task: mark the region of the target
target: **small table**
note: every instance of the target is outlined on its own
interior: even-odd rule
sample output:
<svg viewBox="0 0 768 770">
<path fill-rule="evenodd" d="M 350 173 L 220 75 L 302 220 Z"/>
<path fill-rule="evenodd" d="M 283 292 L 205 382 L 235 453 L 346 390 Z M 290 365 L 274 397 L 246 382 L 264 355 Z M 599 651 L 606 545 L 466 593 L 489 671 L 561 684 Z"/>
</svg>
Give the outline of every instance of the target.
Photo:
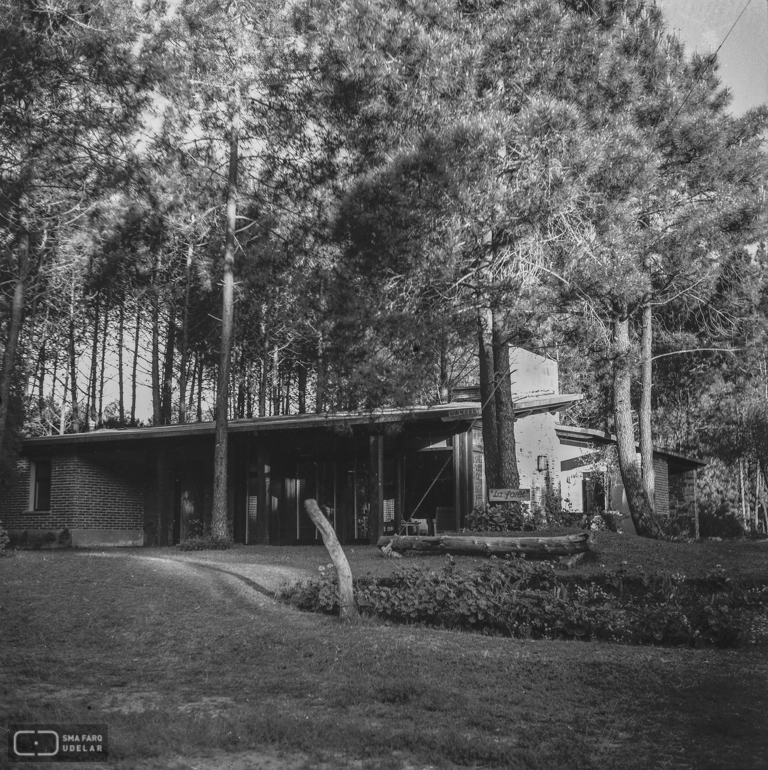
<svg viewBox="0 0 768 770">
<path fill-rule="evenodd" d="M 407 536 L 411 534 L 418 535 L 419 529 L 419 522 L 414 520 L 402 520 L 400 526 L 400 530 L 398 534 Z"/>
</svg>

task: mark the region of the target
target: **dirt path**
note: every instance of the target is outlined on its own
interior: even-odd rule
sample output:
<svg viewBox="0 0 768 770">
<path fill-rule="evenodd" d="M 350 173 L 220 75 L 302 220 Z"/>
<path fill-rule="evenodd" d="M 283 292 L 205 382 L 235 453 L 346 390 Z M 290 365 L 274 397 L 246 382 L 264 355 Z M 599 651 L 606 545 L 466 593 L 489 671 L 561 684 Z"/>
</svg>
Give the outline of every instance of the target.
<svg viewBox="0 0 768 770">
<path fill-rule="evenodd" d="M 170 570 L 179 575 L 187 574 L 203 581 L 214 591 L 221 590 L 217 583 L 222 583 L 235 592 L 246 602 L 263 607 L 278 605 L 287 611 L 292 611 L 287 605 L 276 601 L 276 597 L 283 588 L 292 583 L 312 577 L 313 573 L 308 570 L 293 567 L 264 564 L 255 564 L 251 562 L 221 562 L 216 560 L 215 554 L 183 554 L 168 556 L 154 556 L 122 551 L 97 552 L 91 551 L 77 554 L 87 558 L 121 558 L 153 563 L 154 566 Z"/>
<path fill-rule="evenodd" d="M 271 615 L 279 614 L 285 621 L 302 623 L 311 621 L 312 617 L 299 612 L 276 598 L 281 588 L 290 583 L 314 576 L 311 571 L 294 567 L 216 560 L 216 553 L 153 556 L 122 551 L 91 552 L 77 554 L 84 558 L 131 560 L 181 579 L 195 582 L 196 587 L 219 598 L 240 602 L 254 610 Z M 433 767 L 419 762 L 405 752 L 395 751 L 380 761 L 352 759 L 340 754 L 319 759 L 300 752 L 280 750 L 265 747 L 237 752 L 214 750 L 199 755 L 140 759 L 111 760 L 115 770 L 241 770 L 366 770 L 381 766 L 401 770 L 437 770 Z M 43 685 L 35 689 L 37 699 L 68 697 L 72 699 L 85 698 L 104 714 L 112 711 L 138 716 L 148 709 L 160 707 L 162 700 L 158 694 L 148 691 L 109 692 L 100 702 L 89 689 L 62 692 L 60 687 L 47 692 Z M 194 702 L 177 706 L 181 711 L 199 713 L 211 719 L 233 705 L 229 697 L 197 697 Z"/>
</svg>

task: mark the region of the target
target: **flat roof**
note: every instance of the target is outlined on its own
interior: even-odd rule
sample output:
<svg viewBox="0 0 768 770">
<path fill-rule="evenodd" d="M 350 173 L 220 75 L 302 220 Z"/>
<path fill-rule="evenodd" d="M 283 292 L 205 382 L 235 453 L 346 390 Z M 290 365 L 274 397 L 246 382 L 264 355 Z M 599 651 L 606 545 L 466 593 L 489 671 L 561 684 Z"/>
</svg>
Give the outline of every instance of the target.
<svg viewBox="0 0 768 770">
<path fill-rule="evenodd" d="M 557 425 L 556 430 L 557 434 L 561 439 L 565 438 L 581 444 L 616 444 L 617 440 L 615 435 L 608 432 L 575 426 Z M 673 464 L 686 467 L 691 470 L 698 467 L 705 467 L 707 463 L 688 456 L 659 447 L 654 446 L 654 454 L 668 459 Z"/>
<path fill-rule="evenodd" d="M 292 429 L 331 428 L 335 425 L 373 425 L 399 422 L 456 421 L 473 421 L 480 416 L 479 404 L 457 404 L 453 403 L 429 407 L 419 406 L 403 409 L 384 409 L 365 412 L 311 413 L 232 419 L 228 421 L 228 433 L 256 433 Z M 57 445 L 71 443 L 93 443 L 163 438 L 205 436 L 215 434 L 215 421 L 120 429 L 101 429 L 85 433 L 31 437 L 24 440 L 23 446 Z"/>
<path fill-rule="evenodd" d="M 425 422 L 473 422 L 481 418 L 481 403 L 464 401 L 429 406 L 415 406 L 403 409 L 389 408 L 369 411 L 312 413 L 233 419 L 228 421 L 228 433 L 255 433 L 295 429 L 320 429 L 343 425 L 348 426 L 361 426 L 403 422 L 414 423 Z M 215 421 L 200 422 L 138 428 L 112 429 L 101 429 L 84 433 L 31 437 L 24 440 L 23 447 L 50 446 L 169 438 L 205 436 L 215 434 Z M 532 414 L 558 411 L 581 399 L 582 395 L 550 396 L 528 397 L 516 400 L 514 404 L 515 416 L 519 418 Z"/>
</svg>

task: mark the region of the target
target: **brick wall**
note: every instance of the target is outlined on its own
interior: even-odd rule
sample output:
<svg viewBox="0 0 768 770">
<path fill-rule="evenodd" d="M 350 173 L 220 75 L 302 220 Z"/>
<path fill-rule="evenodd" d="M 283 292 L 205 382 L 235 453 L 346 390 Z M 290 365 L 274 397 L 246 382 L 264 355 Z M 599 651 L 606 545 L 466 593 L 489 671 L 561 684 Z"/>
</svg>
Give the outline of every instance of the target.
<svg viewBox="0 0 768 770">
<path fill-rule="evenodd" d="M 656 456 L 653 461 L 655 481 L 654 498 L 655 508 L 655 512 L 660 515 L 670 515 L 670 497 L 668 467 L 667 461 Z"/>
<path fill-rule="evenodd" d="M 141 530 L 143 525 L 143 458 L 135 453 L 116 452 L 93 455 L 66 454 L 51 457 L 51 499 L 50 510 L 45 512 L 30 512 L 29 506 L 30 458 L 22 458 L 17 465 L 15 477 L 10 485 L 0 491 L 0 520 L 8 530 L 60 530 L 66 527 L 72 529 Z"/>
<path fill-rule="evenodd" d="M 478 428 L 472 428 L 472 462 L 473 484 L 474 496 L 473 505 L 482 507 L 485 503 L 486 499 L 484 457 L 484 452 L 482 438 L 482 431 Z"/>
<path fill-rule="evenodd" d="M 26 458 L 19 458 L 13 476 L 6 484 L 0 483 L 0 520 L 6 528 L 10 528 L 9 523 L 11 517 L 20 514 L 29 508 L 30 461 Z"/>
<path fill-rule="evenodd" d="M 694 515 L 695 483 L 695 474 L 692 470 L 684 473 L 672 474 L 669 477 L 670 501 L 670 511 L 673 515 L 680 516 L 687 516 L 691 517 Z"/>
</svg>

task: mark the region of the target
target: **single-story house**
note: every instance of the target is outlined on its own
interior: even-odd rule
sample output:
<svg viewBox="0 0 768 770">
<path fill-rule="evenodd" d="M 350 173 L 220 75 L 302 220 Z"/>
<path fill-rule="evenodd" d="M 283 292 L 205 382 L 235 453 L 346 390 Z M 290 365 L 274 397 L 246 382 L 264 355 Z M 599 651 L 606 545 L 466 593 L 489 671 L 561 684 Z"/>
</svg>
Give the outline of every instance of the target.
<svg viewBox="0 0 768 770">
<path fill-rule="evenodd" d="M 464 525 L 468 512 L 487 501 L 480 408 L 476 386 L 455 390 L 453 403 L 364 413 L 304 414 L 230 420 L 228 444 L 228 514 L 233 539 L 242 544 L 317 543 L 319 534 L 302 505 L 307 498 L 315 498 L 331 520 L 342 544 L 377 542 L 380 535 L 398 533 L 402 519 L 427 519 L 437 531 L 454 531 Z M 0 521 L 14 536 L 69 531 L 73 545 L 169 545 L 199 533 L 211 526 L 215 424 L 199 423 L 26 438 L 12 481 L 0 489 Z M 556 363 L 516 348 L 513 358 L 515 427 L 521 488 L 530 489 L 532 507 L 564 506 L 581 513 L 601 508 L 626 511 L 619 478 L 609 475 L 600 449 L 614 440 L 598 431 L 559 425 L 558 414 L 583 396 L 558 394 Z M 656 451 L 656 505 L 659 512 L 691 517 L 695 503 L 695 470 L 703 464 L 668 452 Z"/>
<path fill-rule="evenodd" d="M 480 404 L 451 404 L 367 413 L 305 414 L 232 420 L 229 424 L 228 513 L 235 542 L 273 544 L 314 543 L 319 536 L 303 506 L 304 499 L 315 498 L 330 518 L 342 543 L 375 543 L 380 535 L 397 532 L 403 517 L 426 518 L 444 531 L 457 529 L 473 506 L 484 497 L 482 446 L 475 443 Z M 215 423 L 199 423 L 26 438 L 12 482 L 0 489 L 0 521 L 13 534 L 69 530 L 74 545 L 167 545 L 198 533 L 211 524 Z M 531 413 L 556 407 L 557 398 L 533 398 L 521 401 L 519 408 Z"/>
</svg>

